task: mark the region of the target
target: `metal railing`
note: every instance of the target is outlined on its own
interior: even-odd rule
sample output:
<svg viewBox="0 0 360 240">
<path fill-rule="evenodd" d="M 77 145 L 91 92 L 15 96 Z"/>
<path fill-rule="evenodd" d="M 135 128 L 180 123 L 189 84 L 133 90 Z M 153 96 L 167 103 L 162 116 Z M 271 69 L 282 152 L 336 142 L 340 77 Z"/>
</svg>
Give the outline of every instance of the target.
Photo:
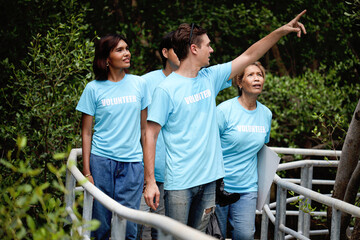
<svg viewBox="0 0 360 240">
<path fill-rule="evenodd" d="M 313 180 L 313 167 L 337 167 L 339 161 L 317 160 L 301 160 L 292 162 L 280 164 L 277 171 L 301 168 L 301 178 L 299 182 L 297 179 L 282 179 L 276 174 L 273 181 L 277 185 L 276 203 L 266 204 L 261 212 L 262 216 L 261 231 L 261 240 L 267 240 L 268 226 L 269 219 L 275 226 L 274 238 L 279 240 L 295 238 L 300 239 L 309 239 L 310 235 L 328 234 L 328 229 L 318 230 L 310 230 L 310 221 L 311 215 L 316 216 L 326 216 L 326 212 L 291 211 L 286 211 L 286 205 L 291 202 L 298 201 L 300 208 L 306 204 L 310 205 L 312 200 L 332 208 L 331 231 L 330 235 L 331 239 L 340 239 L 340 227 L 341 213 L 345 212 L 356 217 L 360 217 L 360 208 L 350 204 L 331 197 L 325 194 L 321 194 L 312 190 L 312 183 L 323 184 L 334 184 L 333 180 Z M 272 147 L 271 149 L 278 153 L 285 154 L 297 154 L 305 156 L 325 156 L 338 157 L 341 155 L 341 151 L 307 149 L 276 148 Z M 296 231 L 286 226 L 286 216 L 291 214 L 298 215 L 298 227 Z M 288 191 L 292 191 L 300 196 L 287 198 Z M 270 211 L 272 207 L 276 207 L 276 211 Z M 300 185 L 295 184 L 294 182 L 300 183 Z"/>
<path fill-rule="evenodd" d="M 337 167 L 339 161 L 315 160 L 299 160 L 293 162 L 280 164 L 277 171 L 301 168 L 301 179 L 283 179 L 276 175 L 273 181 L 277 186 L 277 191 L 276 202 L 269 203 L 269 197 L 262 211 L 256 213 L 262 215 L 261 226 L 261 240 L 267 240 L 269 219 L 274 224 L 275 228 L 274 239 L 289 239 L 293 238 L 302 239 L 309 239 L 310 235 L 328 234 L 328 230 L 310 230 L 310 221 L 311 215 L 320 216 L 326 216 L 326 212 L 312 212 L 312 213 L 301 211 L 287 211 L 286 208 L 287 203 L 302 200 L 298 204 L 311 204 L 312 200 L 332 207 L 333 211 L 331 224 L 331 240 L 340 239 L 340 224 L 341 212 L 345 212 L 351 214 L 356 217 L 360 217 L 360 208 L 331 197 L 325 194 L 321 194 L 312 190 L 312 184 L 333 184 L 334 180 L 313 180 L 313 167 Z M 130 221 L 158 229 L 159 235 L 159 239 L 165 240 L 174 238 L 179 239 L 215 239 L 210 236 L 196 230 L 165 216 L 127 208 L 118 203 L 99 190 L 84 177 L 77 167 L 77 158 L 83 152 L 79 149 L 72 149 L 68 158 L 66 182 L 67 193 L 65 199 L 68 211 L 71 212 L 71 208 L 75 200 L 75 191 L 84 191 L 83 216 L 84 221 L 91 220 L 92 203 L 94 197 L 113 213 L 111 239 L 125 239 L 126 221 Z M 271 149 L 280 154 L 297 154 L 307 156 L 340 156 L 341 152 L 339 151 L 304 149 L 282 148 L 276 148 L 272 147 Z M 298 229 L 294 230 L 286 226 L 286 215 L 298 215 Z M 90 235 L 90 231 L 85 226 L 77 230 L 82 235 L 84 239 L 89 239 Z M 292 191 L 300 196 L 287 198 L 287 191 Z M 69 213 L 69 220 L 74 220 L 74 215 Z M 76 188 L 76 180 L 82 186 Z"/>
<path fill-rule="evenodd" d="M 92 204 L 94 198 L 95 198 L 108 209 L 113 213 L 111 225 L 111 239 L 120 240 L 125 239 L 126 222 L 131 221 L 140 224 L 146 225 L 158 229 L 158 239 L 163 240 L 169 240 L 173 238 L 180 239 L 213 240 L 216 239 L 208 235 L 165 216 L 132 209 L 126 207 L 120 204 L 102 192 L 87 180 L 77 167 L 77 157 L 82 155 L 81 147 L 77 149 L 72 149 L 68 158 L 67 165 L 66 185 L 67 193 L 65 196 L 65 200 L 67 209 L 71 209 L 75 200 L 75 192 L 83 189 L 84 193 L 83 216 L 82 216 L 84 220 L 91 220 Z M 90 231 L 84 227 L 78 230 L 85 240 L 90 238 Z M 76 180 L 82 187 L 76 189 Z M 74 216 L 69 216 L 69 221 L 73 220 Z"/>
</svg>

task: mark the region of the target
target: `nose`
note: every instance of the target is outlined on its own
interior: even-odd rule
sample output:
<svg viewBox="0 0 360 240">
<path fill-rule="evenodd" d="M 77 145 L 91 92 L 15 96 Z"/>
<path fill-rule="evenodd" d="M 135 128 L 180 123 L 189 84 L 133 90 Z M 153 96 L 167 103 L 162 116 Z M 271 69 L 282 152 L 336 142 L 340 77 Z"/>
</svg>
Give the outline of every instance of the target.
<svg viewBox="0 0 360 240">
<path fill-rule="evenodd" d="M 210 53 L 213 53 L 214 51 L 212 47 L 210 45 Z"/>
<path fill-rule="evenodd" d="M 124 54 L 127 56 L 127 55 L 131 55 L 130 50 L 128 49 L 126 49 Z"/>
</svg>

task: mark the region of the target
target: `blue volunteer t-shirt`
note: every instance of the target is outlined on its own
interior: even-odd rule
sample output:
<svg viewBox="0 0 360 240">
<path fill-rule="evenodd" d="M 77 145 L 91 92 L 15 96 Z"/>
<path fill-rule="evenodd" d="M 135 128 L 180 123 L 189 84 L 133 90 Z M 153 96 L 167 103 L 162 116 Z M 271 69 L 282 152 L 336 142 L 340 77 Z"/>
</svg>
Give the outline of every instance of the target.
<svg viewBox="0 0 360 240">
<path fill-rule="evenodd" d="M 166 156 L 165 149 L 165 145 L 163 137 L 162 130 L 160 130 L 157 140 L 156 146 L 155 165 L 155 177 L 156 181 L 160 182 L 164 182 L 165 168 L 165 162 Z M 166 77 L 161 68 L 160 70 L 156 70 L 148 73 L 142 76 L 146 81 L 150 94 L 152 95 L 155 89 Z"/>
<path fill-rule="evenodd" d="M 250 192 L 256 192 L 258 189 L 257 158 L 257 154 L 264 144 L 269 142 L 271 126 L 272 112 L 265 106 L 257 101 L 257 106 L 255 110 L 246 110 L 238 101 L 238 96 L 220 104 L 217 108 L 217 117 L 223 154 L 225 169 L 225 173 L 224 182 L 226 191 L 239 193 Z"/>
<path fill-rule="evenodd" d="M 164 188 L 167 190 L 181 190 L 208 183 L 216 180 L 224 176 L 224 170 L 218 129 L 217 131 L 216 112 L 216 103 L 215 99 L 219 91 L 227 87 L 231 86 L 231 81 L 228 81 L 231 71 L 231 62 L 201 69 L 196 78 L 186 78 L 174 72 L 167 77 L 155 90 L 153 96 L 153 103 L 149 108 L 148 120 L 159 123 L 162 127 L 166 150 L 166 164 Z"/>
<path fill-rule="evenodd" d="M 141 110 L 145 109 L 151 101 L 151 97 L 147 88 L 146 83 L 141 77 L 133 75 L 127 74 L 120 82 L 114 82 L 107 80 L 102 81 L 96 80 L 89 82 L 86 86 L 77 105 L 76 110 L 95 117 L 94 133 L 92 139 L 91 153 L 118 161 L 125 162 L 137 162 L 142 161 L 142 148 L 140 142 L 141 135 L 140 122 Z"/>
</svg>

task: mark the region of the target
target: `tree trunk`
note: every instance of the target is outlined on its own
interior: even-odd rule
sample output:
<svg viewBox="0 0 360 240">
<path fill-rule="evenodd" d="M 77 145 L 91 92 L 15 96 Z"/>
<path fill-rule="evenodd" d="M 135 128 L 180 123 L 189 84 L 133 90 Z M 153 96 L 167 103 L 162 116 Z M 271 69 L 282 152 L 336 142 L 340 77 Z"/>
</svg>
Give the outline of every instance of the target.
<svg viewBox="0 0 360 240">
<path fill-rule="evenodd" d="M 360 166 L 354 171 L 356 166 L 358 165 L 360 153 L 360 98 L 356 108 L 345 139 L 336 176 L 333 194 L 332 197 L 336 198 L 340 200 L 348 201 L 350 204 L 354 204 L 356 194 L 358 190 Z M 331 213 L 332 209 L 330 206 L 327 211 L 328 216 L 327 220 L 329 230 L 331 227 Z M 341 228 L 341 236 L 345 236 L 345 231 L 347 227 L 342 225 Z M 347 221 L 342 221 L 343 224 Z"/>
<path fill-rule="evenodd" d="M 274 57 L 276 60 L 277 65 L 279 70 L 279 75 L 282 76 L 288 76 L 289 74 L 285 66 L 281 57 L 279 49 L 277 45 L 275 44 L 271 49 L 272 52 Z"/>
<path fill-rule="evenodd" d="M 346 191 L 344 198 L 344 201 L 350 203 L 355 203 L 357 194 L 359 188 L 360 182 L 360 163 L 358 163 L 358 164 L 352 175 L 348 185 Z M 346 213 L 344 213 L 342 214 L 341 223 L 341 233 L 344 233 L 345 235 L 346 230 L 349 225 L 351 219 L 351 215 Z"/>
<path fill-rule="evenodd" d="M 351 240 L 356 240 L 360 239 L 360 219 L 358 218 L 355 219 L 354 229 L 351 236 Z"/>
</svg>

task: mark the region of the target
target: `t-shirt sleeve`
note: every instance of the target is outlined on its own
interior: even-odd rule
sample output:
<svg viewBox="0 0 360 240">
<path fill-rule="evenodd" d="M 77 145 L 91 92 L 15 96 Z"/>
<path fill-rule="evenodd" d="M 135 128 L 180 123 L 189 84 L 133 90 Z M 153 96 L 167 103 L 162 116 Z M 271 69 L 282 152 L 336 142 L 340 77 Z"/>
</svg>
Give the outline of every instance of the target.
<svg viewBox="0 0 360 240">
<path fill-rule="evenodd" d="M 224 89 L 230 87 L 232 82 L 230 78 L 230 81 L 229 79 L 231 72 L 231 62 L 227 62 L 229 63 L 220 64 L 213 66 L 209 68 L 209 71 L 211 71 L 210 76 L 213 76 L 214 88 L 216 95 L 220 92 L 219 91 Z"/>
<path fill-rule="evenodd" d="M 220 136 L 222 135 L 226 127 L 226 120 L 223 112 L 218 106 L 216 109 L 216 114 L 217 120 Z"/>
<path fill-rule="evenodd" d="M 269 126 L 269 129 L 266 135 L 265 142 L 266 143 L 268 143 L 270 140 L 271 124 L 272 120 L 272 114 L 270 110 L 269 112 L 269 124 L 268 122 Z"/>
<path fill-rule="evenodd" d="M 76 110 L 77 110 L 84 113 L 89 115 L 94 116 L 96 111 L 96 103 L 95 90 L 89 85 L 91 84 L 87 84 L 83 92 L 77 105 Z"/>
<path fill-rule="evenodd" d="M 142 94 L 141 103 L 141 110 L 143 110 L 150 105 L 152 98 L 151 100 L 151 95 L 149 89 L 147 85 L 147 81 L 145 79 L 141 78 L 141 86 L 142 86 L 141 90 Z"/>
<path fill-rule="evenodd" d="M 154 91 L 152 103 L 150 105 L 148 111 L 148 116 L 147 120 L 155 122 L 161 125 L 162 126 L 167 122 L 168 118 L 171 113 L 173 109 L 172 101 L 168 94 L 164 89 L 157 87 Z"/>
</svg>

